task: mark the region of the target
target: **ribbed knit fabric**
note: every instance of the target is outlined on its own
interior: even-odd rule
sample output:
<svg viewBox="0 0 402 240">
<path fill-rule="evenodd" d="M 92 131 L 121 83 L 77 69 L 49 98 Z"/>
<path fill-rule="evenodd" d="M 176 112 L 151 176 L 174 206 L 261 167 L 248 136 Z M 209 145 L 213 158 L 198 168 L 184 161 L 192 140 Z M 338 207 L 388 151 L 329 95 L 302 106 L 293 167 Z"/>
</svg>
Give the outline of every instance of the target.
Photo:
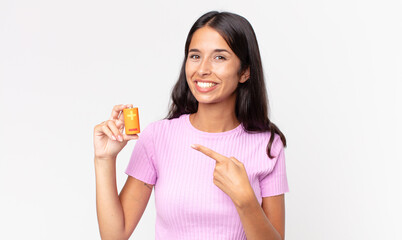
<svg viewBox="0 0 402 240">
<path fill-rule="evenodd" d="M 272 153 L 275 158 L 269 159 L 266 153 L 266 147 L 271 133 L 245 133 L 242 124 L 235 128 L 226 132 L 212 133 L 204 132 L 197 129 L 192 125 L 189 119 L 189 114 L 185 114 L 171 120 L 164 119 L 149 124 L 140 134 L 132 153 L 129 163 L 125 172 L 129 175 L 149 184 L 154 184 L 156 213 L 155 239 L 160 240 L 197 240 L 222 239 L 238 240 L 246 238 L 238 213 L 230 197 L 213 183 L 213 174 L 215 166 L 215 160 L 190 147 L 191 144 L 201 144 L 227 157 L 233 156 L 244 164 L 251 185 L 259 202 L 262 203 L 262 197 L 278 195 L 289 191 L 286 173 L 284 149 L 279 135 L 275 135 L 272 147 Z"/>
</svg>

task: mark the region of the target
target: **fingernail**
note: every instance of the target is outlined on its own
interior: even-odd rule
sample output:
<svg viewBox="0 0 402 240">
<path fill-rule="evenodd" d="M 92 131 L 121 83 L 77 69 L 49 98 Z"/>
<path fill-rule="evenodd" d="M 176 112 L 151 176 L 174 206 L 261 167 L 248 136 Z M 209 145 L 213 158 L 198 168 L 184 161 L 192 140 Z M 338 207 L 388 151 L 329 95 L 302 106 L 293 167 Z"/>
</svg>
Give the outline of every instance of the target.
<svg viewBox="0 0 402 240">
<path fill-rule="evenodd" d="M 124 139 L 120 136 L 122 135 L 118 135 L 118 138 L 121 143 L 123 140 Z"/>
<path fill-rule="evenodd" d="M 116 139 L 113 135 L 112 138 L 113 140 L 117 140 Z"/>
<path fill-rule="evenodd" d="M 195 149 L 197 147 L 193 144 L 191 144 L 191 147 Z"/>
</svg>

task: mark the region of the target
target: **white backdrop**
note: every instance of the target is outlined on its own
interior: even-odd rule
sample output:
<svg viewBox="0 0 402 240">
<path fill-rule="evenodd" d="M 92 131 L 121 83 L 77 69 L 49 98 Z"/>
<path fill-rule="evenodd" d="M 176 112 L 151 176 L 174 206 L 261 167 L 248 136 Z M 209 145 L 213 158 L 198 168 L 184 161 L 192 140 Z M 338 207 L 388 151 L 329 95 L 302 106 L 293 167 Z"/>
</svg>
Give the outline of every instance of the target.
<svg viewBox="0 0 402 240">
<path fill-rule="evenodd" d="M 286 239 L 402 239 L 400 230 L 402 211 L 401 172 L 402 69 L 402 5 L 400 1 L 327 0 L 279 1 L 175 1 L 97 1 L 93 0 L 45 1 L 0 0 L 0 148 L 0 239 L 99 239 L 96 211 L 93 153 L 93 127 L 108 118 L 114 104 L 131 103 L 140 108 L 141 128 L 166 116 L 171 89 L 177 79 L 184 52 L 185 39 L 191 26 L 198 17 L 210 10 L 231 11 L 246 17 L 254 27 L 260 46 L 271 108 L 271 118 L 285 134 L 289 143 L 285 153 L 290 192 L 286 194 Z M 131 239 L 154 239 L 155 214 L 154 195 L 152 195 L 142 219 Z M 119 191 L 126 180 L 125 170 L 135 143 L 131 140 L 118 156 L 117 173 Z"/>
</svg>

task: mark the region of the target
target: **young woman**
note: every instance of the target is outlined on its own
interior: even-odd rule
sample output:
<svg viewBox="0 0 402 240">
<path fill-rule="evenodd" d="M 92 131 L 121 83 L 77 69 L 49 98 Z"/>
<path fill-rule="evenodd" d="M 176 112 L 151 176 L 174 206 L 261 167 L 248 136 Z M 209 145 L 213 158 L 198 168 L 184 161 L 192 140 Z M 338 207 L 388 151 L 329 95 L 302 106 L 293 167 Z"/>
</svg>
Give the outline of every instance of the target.
<svg viewBox="0 0 402 240">
<path fill-rule="evenodd" d="M 172 92 L 172 101 L 168 116 L 164 119 L 149 124 L 140 135 L 130 136 L 123 134 L 124 121 L 121 110 L 134 105 L 116 105 L 113 109 L 110 119 L 97 125 L 94 132 L 97 211 L 100 231 L 102 239 L 128 239 L 139 222 L 154 186 L 157 216 L 156 221 L 156 239 L 284 239 L 285 226 L 285 214 L 284 193 L 288 191 L 284 152 L 286 141 L 284 135 L 268 118 L 268 102 L 258 44 L 253 29 L 246 19 L 236 14 L 225 12 L 207 12 L 195 22 L 188 35 L 185 47 L 185 55 L 179 78 Z M 132 139 L 138 139 L 126 171 L 128 178 L 119 196 L 116 185 L 116 157 L 123 147 Z"/>
</svg>

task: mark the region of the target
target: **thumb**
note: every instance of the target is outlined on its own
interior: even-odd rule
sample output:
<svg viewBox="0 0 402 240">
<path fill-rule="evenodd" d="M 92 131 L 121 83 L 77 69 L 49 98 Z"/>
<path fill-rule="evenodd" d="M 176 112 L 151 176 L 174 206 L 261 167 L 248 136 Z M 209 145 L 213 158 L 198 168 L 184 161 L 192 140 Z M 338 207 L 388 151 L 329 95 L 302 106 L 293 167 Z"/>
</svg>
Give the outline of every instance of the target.
<svg viewBox="0 0 402 240">
<path fill-rule="evenodd" d="M 240 166 L 241 165 L 243 165 L 243 163 L 238 160 L 234 157 L 230 157 L 231 160 L 235 163 Z"/>
<path fill-rule="evenodd" d="M 123 134 L 123 140 L 126 141 L 135 140 L 139 138 L 140 137 L 136 134 L 129 135 L 125 134 Z"/>
</svg>

